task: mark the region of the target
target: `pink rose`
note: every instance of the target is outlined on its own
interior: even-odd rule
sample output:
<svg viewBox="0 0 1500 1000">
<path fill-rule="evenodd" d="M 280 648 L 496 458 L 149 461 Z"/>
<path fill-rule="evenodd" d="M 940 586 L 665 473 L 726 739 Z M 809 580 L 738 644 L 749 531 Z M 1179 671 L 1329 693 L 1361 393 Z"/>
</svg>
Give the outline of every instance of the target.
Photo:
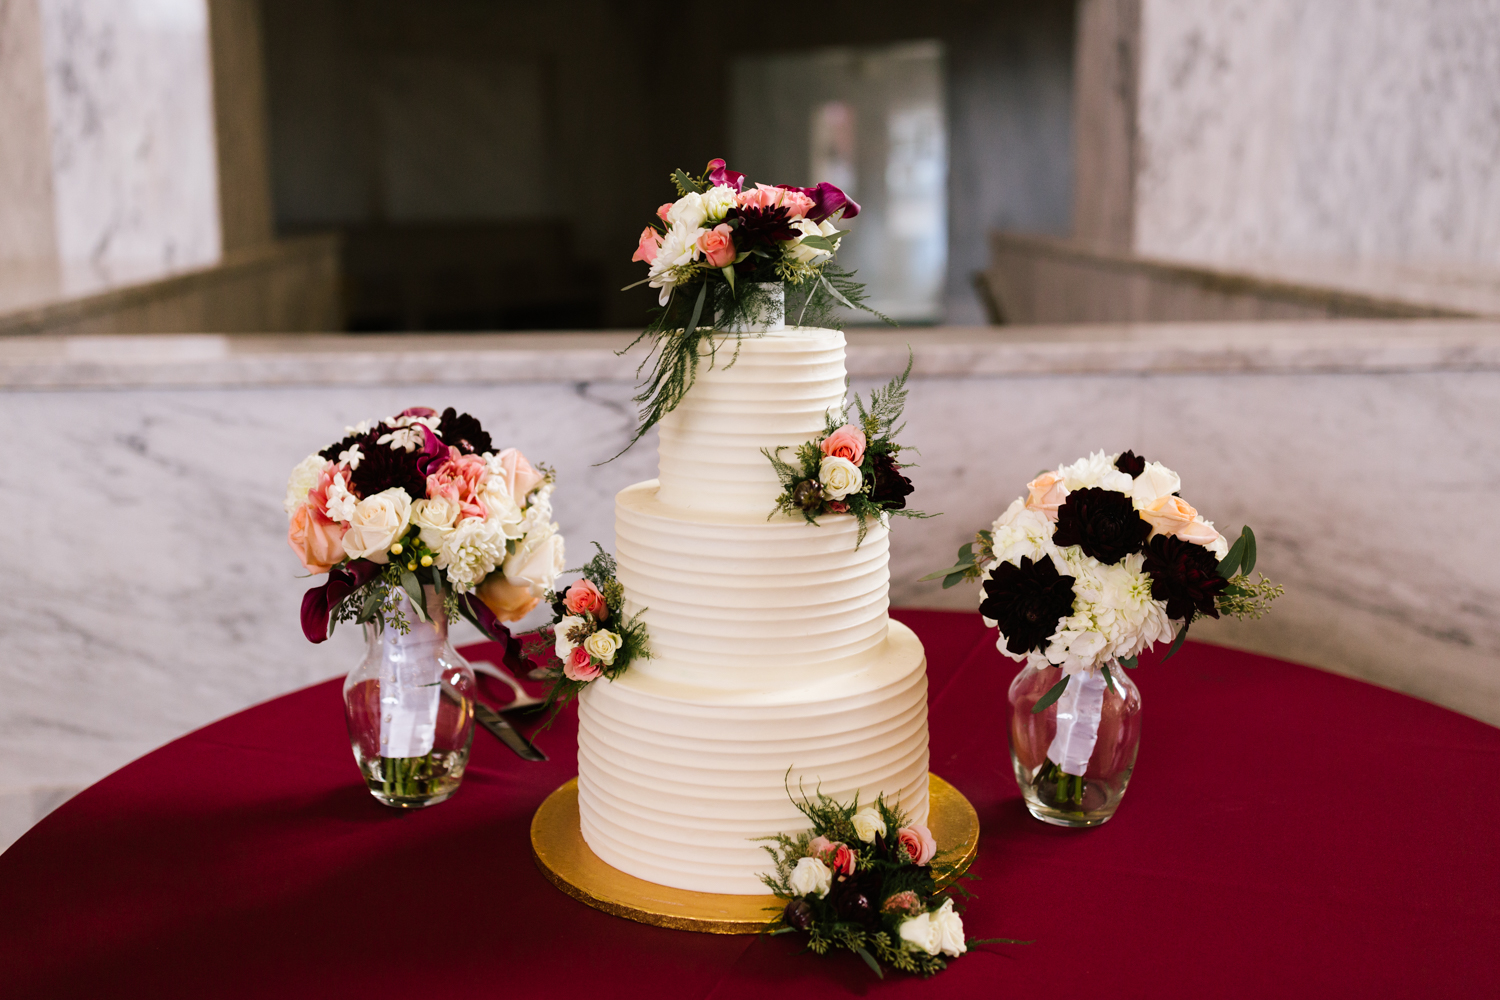
<svg viewBox="0 0 1500 1000">
<path fill-rule="evenodd" d="M 857 853 L 846 845 L 838 842 L 833 848 L 832 856 L 828 863 L 834 874 L 854 875 Z"/>
<path fill-rule="evenodd" d="M 601 668 L 593 663 L 592 658 L 582 645 L 578 645 L 570 652 L 563 670 L 565 677 L 573 681 L 584 682 L 592 681 L 602 673 Z"/>
<path fill-rule="evenodd" d="M 814 207 L 815 203 L 813 199 L 799 190 L 783 188 L 784 194 L 780 204 L 789 209 L 790 218 L 794 220 L 805 217 Z"/>
<path fill-rule="evenodd" d="M 608 618 L 608 609 L 602 594 L 592 582 L 586 579 L 581 579 L 572 584 L 568 589 L 563 599 L 563 603 L 569 612 L 574 615 L 591 614 L 601 622 Z"/>
<path fill-rule="evenodd" d="M 456 447 L 449 447 L 449 458 L 427 476 L 427 498 L 445 497 L 460 507 L 460 518 L 475 517 L 483 519 L 488 516 L 488 511 L 480 496 L 487 474 L 487 464 L 481 456 L 461 453 Z"/>
<path fill-rule="evenodd" d="M 698 246 L 712 267 L 722 268 L 734 263 L 736 252 L 731 236 L 732 230 L 727 224 L 720 224 L 713 229 L 705 231 L 699 238 Z"/>
<path fill-rule="evenodd" d="M 669 202 L 661 204 L 656 213 L 661 221 L 666 221 L 669 212 L 673 206 L 673 202 Z"/>
<path fill-rule="evenodd" d="M 803 218 L 814 206 L 814 200 L 798 190 L 761 184 L 757 184 L 754 190 L 740 192 L 737 196 L 737 202 L 740 206 L 763 209 L 778 207 L 786 207 L 789 211 L 789 219 Z"/>
<path fill-rule="evenodd" d="M 837 513 L 843 513 L 848 512 L 849 506 L 846 502 L 837 500 L 826 501 L 830 510 Z"/>
<path fill-rule="evenodd" d="M 820 858 L 825 854 L 833 849 L 834 844 L 825 837 L 820 835 L 812 839 L 808 844 L 810 856 Z"/>
<path fill-rule="evenodd" d="M 513 448 L 507 448 L 498 453 L 496 460 L 501 470 L 497 478 L 506 486 L 517 505 L 523 505 L 526 497 L 540 484 L 544 481 L 545 477 L 533 467 L 521 452 Z"/>
<path fill-rule="evenodd" d="M 642 261 L 649 264 L 655 261 L 660 245 L 661 236 L 651 227 L 646 227 L 640 236 L 638 246 L 630 261 Z"/>
<path fill-rule="evenodd" d="M 311 502 L 304 502 L 294 513 L 289 523 L 288 543 L 306 569 L 312 573 L 327 573 L 332 567 L 345 559 L 342 537 L 348 526 L 330 520 Z"/>
<path fill-rule="evenodd" d="M 904 848 L 915 864 L 925 866 L 936 854 L 936 843 L 934 837 L 925 825 L 915 823 L 898 830 L 897 839 L 900 846 Z"/>
<path fill-rule="evenodd" d="M 825 456 L 845 458 L 857 467 L 861 464 L 866 448 L 866 437 L 861 429 L 851 424 L 846 424 L 827 436 L 821 444 L 821 450 Z"/>
<path fill-rule="evenodd" d="M 1029 495 L 1025 506 L 1029 509 L 1041 511 L 1052 521 L 1057 521 L 1057 511 L 1066 498 L 1066 493 L 1062 478 L 1052 472 L 1044 472 L 1028 484 Z"/>
</svg>

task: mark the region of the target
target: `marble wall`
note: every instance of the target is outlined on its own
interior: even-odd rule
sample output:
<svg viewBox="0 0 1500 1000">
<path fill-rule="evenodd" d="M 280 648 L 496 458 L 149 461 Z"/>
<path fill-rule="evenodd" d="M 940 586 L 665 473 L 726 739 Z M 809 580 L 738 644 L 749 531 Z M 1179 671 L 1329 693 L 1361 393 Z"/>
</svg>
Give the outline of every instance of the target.
<svg viewBox="0 0 1500 1000">
<path fill-rule="evenodd" d="M 1134 245 L 1137 253 L 1226 263 L 1249 258 L 1380 260 L 1445 267 L 1495 270 L 1500 253 L 1500 14 L 1491 0 L 1434 0 L 1422 3 L 1380 3 L 1358 0 L 1140 0 L 1135 144 Z M 1110 101 L 1115 92 L 1101 89 L 1098 101 Z"/>
<path fill-rule="evenodd" d="M 1037 471 L 1096 449 L 1132 448 L 1181 471 L 1188 499 L 1230 531 L 1250 522 L 1261 540 L 1260 568 L 1289 589 L 1266 622 L 1196 626 L 1193 634 L 1362 676 L 1500 724 L 1500 577 L 1493 560 L 1500 529 L 1486 514 L 1500 485 L 1500 372 L 1493 325 L 1454 328 L 1368 325 L 1376 339 L 1356 350 L 1339 324 L 1283 328 L 1267 323 L 1265 351 L 1246 351 L 1247 326 L 1210 366 L 1203 329 L 1161 334 L 1170 342 L 1151 344 L 1145 328 L 1072 328 L 1070 344 L 1046 337 L 864 335 L 850 356 L 856 389 L 867 390 L 900 369 L 909 337 L 919 353 L 904 438 L 919 448 L 915 502 L 942 517 L 897 523 L 892 546 L 893 603 L 974 608 L 975 591 L 918 582 L 1003 509 Z M 118 368 L 124 381 L 94 389 L 0 390 L 0 505 L 0 549 L 9 554 L 0 617 L 0 844 L 71 791 L 189 729 L 266 698 L 348 670 L 360 653 L 357 635 L 343 630 L 324 646 L 308 645 L 297 627 L 301 571 L 285 544 L 280 500 L 289 467 L 348 423 L 420 403 L 454 405 L 478 414 L 499 438 L 558 468 L 557 515 L 578 562 L 594 540 L 612 544 L 612 494 L 655 473 L 652 439 L 605 466 L 633 428 L 631 362 L 595 345 L 573 365 L 567 347 L 508 366 L 498 350 L 482 365 L 420 365 L 409 337 L 405 349 L 353 356 L 329 383 L 287 384 L 298 366 L 327 371 L 322 355 L 264 356 L 261 385 L 145 387 L 128 354 L 79 341 L 63 353 L 83 376 Z M 177 357 L 198 380 L 222 377 Z M 50 455 L 43 470 L 34 461 L 39 441 Z M 210 365 L 238 363 L 221 351 Z"/>
</svg>

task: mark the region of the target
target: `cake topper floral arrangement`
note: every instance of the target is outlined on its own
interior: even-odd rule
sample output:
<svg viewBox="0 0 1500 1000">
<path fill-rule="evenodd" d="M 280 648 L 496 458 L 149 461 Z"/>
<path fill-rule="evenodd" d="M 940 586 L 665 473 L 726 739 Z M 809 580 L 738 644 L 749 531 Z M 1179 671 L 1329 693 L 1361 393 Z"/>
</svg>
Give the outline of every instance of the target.
<svg viewBox="0 0 1500 1000">
<path fill-rule="evenodd" d="M 657 220 L 642 231 L 632 260 L 646 263 L 649 275 L 628 289 L 643 283 L 659 290 L 658 310 L 631 347 L 643 340 L 651 341 L 651 350 L 637 372 L 652 366 L 635 399 L 642 406 L 639 426 L 631 445 L 679 404 L 694 382 L 701 358 L 707 357 L 712 367 L 719 344 L 712 335 L 726 332 L 738 339 L 769 314 L 774 287 L 785 290 L 785 316 L 796 317 L 796 325 L 837 326 L 837 308 L 869 310 L 862 285 L 833 261 L 845 234 L 835 223 L 858 216 L 860 206 L 832 183 L 822 182 L 813 187 L 757 184 L 747 188 L 744 175 L 715 158 L 696 178 L 679 169 L 671 176 L 678 198 L 657 208 Z"/>
<path fill-rule="evenodd" d="M 910 356 L 905 371 L 884 387 L 872 391 L 868 409 L 857 394 L 853 398 L 856 417 L 852 420 L 847 403 L 840 411 L 828 411 L 824 436 L 798 446 L 790 463 L 781 457 L 786 448 L 762 449 L 784 486 L 772 513 L 800 514 L 811 524 L 824 513 L 852 514 L 859 522 L 858 544 L 866 535 L 868 519 L 893 515 L 922 518 L 932 516 L 905 506 L 913 487 L 897 457 L 903 448 L 893 440 L 904 425 L 898 427 L 906 397 L 906 385 L 913 363 Z"/>
<path fill-rule="evenodd" d="M 564 540 L 552 518 L 553 471 L 533 466 L 517 448 L 496 449 L 478 420 L 467 414 L 415 406 L 387 419 L 346 428 L 343 438 L 300 462 L 289 478 L 284 506 L 289 518 L 288 543 L 311 574 L 328 574 L 328 580 L 305 594 L 301 616 L 304 633 L 312 642 L 323 642 L 339 622 L 371 623 L 408 631 L 407 609 L 424 621 L 429 612 L 422 588 L 431 586 L 451 622 L 464 617 L 493 639 L 507 643 L 507 662 L 521 666 L 520 645 L 501 623 L 521 619 L 549 592 L 564 564 Z"/>
<path fill-rule="evenodd" d="M 534 636 L 552 635 L 552 655 L 547 665 L 551 683 L 547 697 L 548 723 L 564 705 L 600 677 L 614 681 L 636 661 L 650 656 L 646 627 L 639 612 L 630 617 L 625 616 L 623 587 L 616 578 L 616 559 L 595 542 L 596 556 L 580 569 L 565 571 L 583 574 L 561 593 L 548 593 L 555 620 Z M 532 645 L 529 636 L 522 639 L 529 649 Z"/>
<path fill-rule="evenodd" d="M 966 939 L 962 920 L 952 897 L 960 871 L 937 852 L 936 840 L 925 825 L 912 821 L 880 796 L 873 804 L 841 803 L 821 793 L 793 801 L 810 822 L 811 830 L 794 836 L 783 834 L 765 838 L 775 868 L 761 879 L 786 906 L 768 934 L 805 933 L 809 950 L 821 955 L 835 948 L 855 952 L 881 979 L 884 966 L 926 977 L 945 968 L 947 959 L 958 957 L 979 941 Z"/>
</svg>

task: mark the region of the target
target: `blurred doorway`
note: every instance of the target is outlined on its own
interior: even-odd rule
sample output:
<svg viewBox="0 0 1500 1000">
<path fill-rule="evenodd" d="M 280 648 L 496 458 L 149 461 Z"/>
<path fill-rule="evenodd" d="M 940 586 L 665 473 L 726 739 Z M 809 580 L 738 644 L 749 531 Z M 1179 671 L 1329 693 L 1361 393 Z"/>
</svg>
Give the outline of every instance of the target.
<svg viewBox="0 0 1500 1000">
<path fill-rule="evenodd" d="M 948 128 L 944 94 L 944 48 L 939 41 L 922 41 L 877 47 L 840 47 L 807 52 L 743 56 L 734 61 L 731 82 L 731 166 L 755 182 L 809 185 L 826 180 L 842 188 L 861 205 L 861 214 L 844 227 L 854 231 L 838 259 L 845 268 L 856 270 L 869 289 L 871 306 L 905 323 L 938 322 L 943 316 L 947 264 Z M 867 313 L 846 316 L 851 323 L 870 322 Z"/>
</svg>

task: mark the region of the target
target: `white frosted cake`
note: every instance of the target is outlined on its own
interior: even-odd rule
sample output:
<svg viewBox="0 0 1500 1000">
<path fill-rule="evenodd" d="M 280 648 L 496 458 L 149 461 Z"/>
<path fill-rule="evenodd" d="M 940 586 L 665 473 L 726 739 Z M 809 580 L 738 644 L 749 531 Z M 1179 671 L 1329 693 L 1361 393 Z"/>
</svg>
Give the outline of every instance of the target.
<svg viewBox="0 0 1500 1000">
<path fill-rule="evenodd" d="M 856 549 L 857 523 L 849 515 L 825 515 L 817 525 L 771 512 L 782 487 L 761 448 L 796 445 L 823 435 L 825 411 L 841 406 L 845 385 L 844 336 L 830 329 L 783 329 L 745 337 L 731 366 L 732 341 L 712 369 L 701 369 L 685 400 L 660 423 L 659 478 L 623 489 L 616 499 L 616 550 L 628 614 L 644 609 L 652 658 L 636 661 L 619 680 L 592 683 L 580 697 L 579 800 L 583 836 L 596 855 L 618 869 L 654 883 L 703 892 L 759 895 L 768 891 L 758 877 L 770 863 L 757 837 L 807 829 L 786 788 L 869 802 L 882 793 L 917 821 L 926 822 L 928 749 L 925 659 L 921 645 L 908 628 L 888 619 L 888 533 L 876 522 Z"/>
</svg>

